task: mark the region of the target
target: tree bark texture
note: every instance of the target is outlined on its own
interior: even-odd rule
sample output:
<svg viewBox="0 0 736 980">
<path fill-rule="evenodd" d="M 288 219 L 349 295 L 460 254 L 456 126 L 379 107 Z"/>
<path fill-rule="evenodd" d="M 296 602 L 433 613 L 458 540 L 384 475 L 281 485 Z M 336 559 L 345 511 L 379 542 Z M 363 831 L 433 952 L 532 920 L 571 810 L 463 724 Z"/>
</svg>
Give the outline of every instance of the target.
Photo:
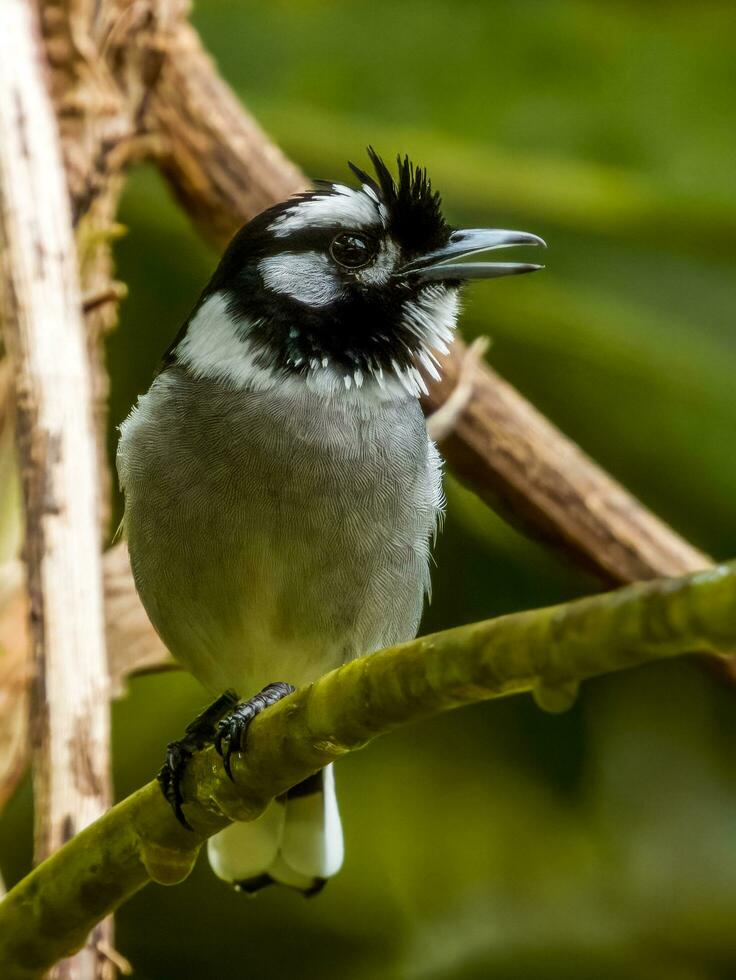
<svg viewBox="0 0 736 980">
<path fill-rule="evenodd" d="M 68 195 L 61 158 L 55 114 L 46 89 L 43 58 L 33 6 L 26 0 L 5 0 L 0 11 L 0 221 L 3 247 L 3 288 L 5 339 L 15 374 L 16 424 L 25 513 L 25 555 L 30 613 L 33 672 L 32 736 L 36 809 L 35 856 L 42 860 L 103 813 L 110 803 L 108 686 L 101 587 L 98 463 L 92 414 L 92 391 Z M 83 978 L 109 975 L 106 959 L 98 952 L 98 944 L 109 942 L 109 924 L 98 924 L 86 947 L 70 961 L 56 968 L 55 977 Z"/>
</svg>

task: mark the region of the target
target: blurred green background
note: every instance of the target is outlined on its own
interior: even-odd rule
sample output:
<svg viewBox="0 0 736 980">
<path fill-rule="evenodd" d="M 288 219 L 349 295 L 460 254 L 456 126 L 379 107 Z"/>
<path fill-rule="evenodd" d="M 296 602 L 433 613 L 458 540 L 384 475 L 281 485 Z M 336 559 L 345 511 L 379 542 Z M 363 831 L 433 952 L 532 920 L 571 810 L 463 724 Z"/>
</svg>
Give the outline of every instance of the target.
<svg viewBox="0 0 736 980">
<path fill-rule="evenodd" d="M 601 463 L 696 544 L 720 558 L 736 556 L 736 345 L 733 334 L 736 305 L 736 8 L 733 3 L 429 0 L 356 2 L 208 0 L 194 10 L 194 20 L 226 75 L 264 126 L 311 176 L 345 178 L 347 157 L 361 162 L 368 142 L 390 157 L 398 150 L 427 165 L 453 223 L 523 228 L 543 235 L 550 245 L 544 274 L 477 286 L 467 293 L 464 335 L 490 334 L 492 364 Z M 251 902 L 217 882 L 203 860 L 183 887 L 149 887 L 118 913 L 118 944 L 142 980 L 220 976 L 338 980 L 724 980 L 736 977 L 736 808 L 734 696 L 691 663 L 662 665 L 588 683 L 570 713 L 547 717 L 525 697 L 464 710 L 386 737 L 337 767 L 348 851 L 344 871 L 312 902 L 276 889 Z M 119 275 L 131 285 L 119 329 L 109 342 L 113 423 L 121 422 L 209 275 L 217 257 L 199 242 L 154 172 L 140 170 L 130 182 L 121 218 L 130 230 L 118 247 Z M 507 527 L 449 476 L 447 524 L 436 551 L 434 598 L 422 628 L 432 630 L 584 594 L 600 586 Z M 186 675 L 139 679 L 114 710 L 115 784 L 121 797 L 152 776 L 167 743 L 203 703 L 203 694 Z M 25 871 L 30 857 L 30 792 L 26 784 L 0 821 L 2 870 L 10 883 Z"/>
</svg>

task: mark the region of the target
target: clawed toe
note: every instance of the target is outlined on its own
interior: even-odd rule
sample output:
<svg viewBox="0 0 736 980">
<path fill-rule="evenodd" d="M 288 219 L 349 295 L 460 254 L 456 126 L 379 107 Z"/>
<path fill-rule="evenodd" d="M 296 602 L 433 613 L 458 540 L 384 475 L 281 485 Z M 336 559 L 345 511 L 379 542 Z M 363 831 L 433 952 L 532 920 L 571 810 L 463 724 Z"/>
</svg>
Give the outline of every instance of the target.
<svg viewBox="0 0 736 980">
<path fill-rule="evenodd" d="M 164 763 L 157 775 L 157 779 L 164 795 L 179 822 L 187 829 L 192 829 L 182 810 L 183 799 L 181 789 L 181 782 L 186 764 L 193 754 L 181 742 L 175 741 L 168 744 Z"/>
<path fill-rule="evenodd" d="M 237 705 L 228 716 L 220 721 L 214 740 L 215 748 L 222 758 L 225 771 L 230 779 L 234 779 L 231 767 L 231 758 L 234 752 L 243 751 L 247 730 L 254 718 L 262 711 L 293 692 L 295 688 L 290 684 L 283 682 L 277 682 L 268 685 L 254 697 Z"/>
<path fill-rule="evenodd" d="M 228 777 L 232 780 L 231 758 L 234 752 L 243 750 L 247 730 L 253 719 L 263 710 L 294 691 L 294 687 L 288 683 L 278 682 L 269 685 L 251 699 L 239 704 L 237 694 L 232 690 L 228 690 L 209 706 L 186 728 L 184 738 L 168 743 L 164 764 L 157 775 L 157 780 L 178 821 L 187 829 L 192 829 L 183 812 L 182 779 L 188 762 L 196 751 L 212 743 L 223 760 L 223 764 Z"/>
<path fill-rule="evenodd" d="M 212 742 L 216 735 L 216 726 L 225 713 L 237 704 L 237 695 L 233 690 L 228 690 L 211 704 L 186 727 L 184 738 L 168 743 L 165 760 L 157 776 L 157 780 L 167 801 L 171 807 L 178 821 L 187 829 L 192 829 L 182 810 L 183 798 L 181 788 L 182 779 L 188 762 L 194 753 Z"/>
<path fill-rule="evenodd" d="M 234 781 L 231 766 L 231 757 L 233 753 L 242 749 L 247 728 L 252 720 L 256 713 L 250 707 L 250 701 L 236 707 L 230 716 L 220 722 L 214 742 L 215 749 L 223 760 L 223 766 L 230 780 Z"/>
</svg>

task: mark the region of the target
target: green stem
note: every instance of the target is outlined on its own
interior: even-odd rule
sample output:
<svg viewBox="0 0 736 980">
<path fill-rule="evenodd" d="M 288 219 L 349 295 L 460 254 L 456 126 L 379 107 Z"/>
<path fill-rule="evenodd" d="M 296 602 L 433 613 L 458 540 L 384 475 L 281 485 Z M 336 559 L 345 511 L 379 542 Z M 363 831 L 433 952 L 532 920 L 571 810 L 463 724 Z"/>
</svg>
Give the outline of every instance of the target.
<svg viewBox="0 0 736 980">
<path fill-rule="evenodd" d="M 468 703 L 532 690 L 541 706 L 556 710 L 569 704 L 578 682 L 597 675 L 696 650 L 728 650 L 736 647 L 736 562 L 682 578 L 649 582 L 555 607 L 506 616 L 429 636 L 356 660 L 290 696 L 257 718 L 249 731 L 247 753 L 234 758 L 235 785 L 229 782 L 212 748 L 193 758 L 185 779 L 186 814 L 195 831 L 188 832 L 177 823 L 154 781 L 143 787 L 84 830 L 17 884 L 0 904 L 0 975 L 7 980 L 39 978 L 53 963 L 81 947 L 91 927 L 151 880 L 173 885 L 187 877 L 203 841 L 235 819 L 254 819 L 273 798 L 320 768 L 403 723 Z"/>
</svg>

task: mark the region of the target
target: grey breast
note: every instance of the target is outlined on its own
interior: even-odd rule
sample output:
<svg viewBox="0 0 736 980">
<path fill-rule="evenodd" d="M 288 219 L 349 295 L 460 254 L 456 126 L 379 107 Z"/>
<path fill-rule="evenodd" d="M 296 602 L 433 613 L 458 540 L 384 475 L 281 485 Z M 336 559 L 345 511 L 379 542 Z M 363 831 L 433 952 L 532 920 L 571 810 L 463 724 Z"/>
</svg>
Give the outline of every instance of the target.
<svg viewBox="0 0 736 980">
<path fill-rule="evenodd" d="M 173 654 L 213 691 L 234 685 L 242 694 L 276 679 L 300 684 L 355 656 L 415 636 L 428 583 L 429 550 L 442 500 L 439 459 L 416 400 L 386 403 L 328 400 L 297 385 L 285 391 L 249 392 L 193 378 L 177 367 L 159 376 L 123 426 L 117 463 L 126 499 L 125 526 L 136 584 L 151 620 Z"/>
</svg>

